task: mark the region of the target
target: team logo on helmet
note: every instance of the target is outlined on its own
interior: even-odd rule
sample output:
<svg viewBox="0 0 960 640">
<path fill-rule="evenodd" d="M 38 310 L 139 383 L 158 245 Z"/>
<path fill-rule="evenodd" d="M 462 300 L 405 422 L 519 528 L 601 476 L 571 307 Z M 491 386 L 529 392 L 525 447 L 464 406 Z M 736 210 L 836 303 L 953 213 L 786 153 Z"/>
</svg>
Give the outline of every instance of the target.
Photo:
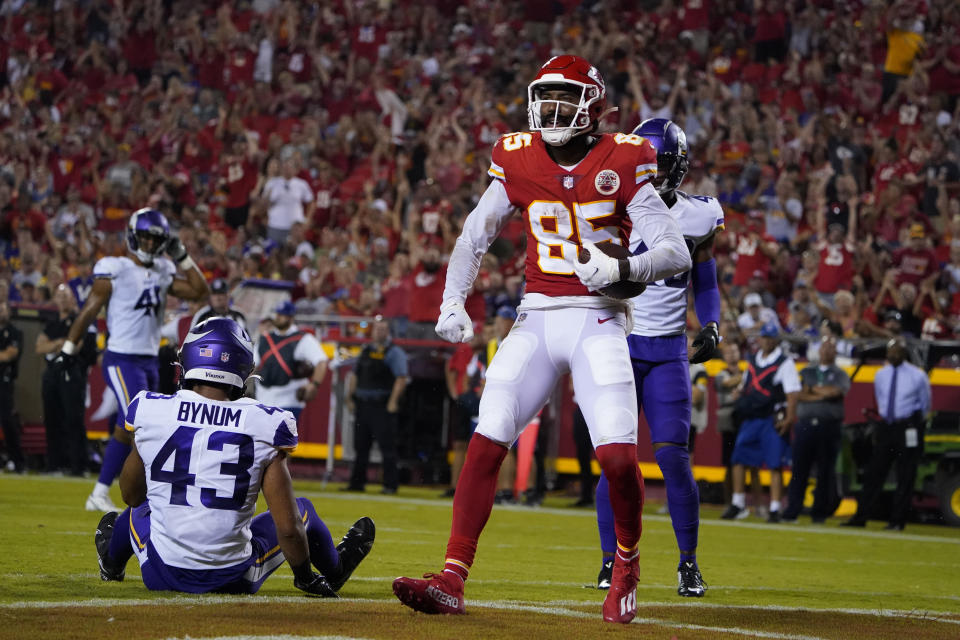
<svg viewBox="0 0 960 640">
<path fill-rule="evenodd" d="M 587 75 L 597 83 L 601 88 L 605 90 L 605 84 L 596 67 L 592 66 L 588 69 Z"/>
<path fill-rule="evenodd" d="M 615 171 L 606 169 L 601 171 L 596 175 L 595 182 L 595 187 L 600 194 L 607 196 L 611 195 L 619 189 L 620 183 L 619 175 Z"/>
</svg>

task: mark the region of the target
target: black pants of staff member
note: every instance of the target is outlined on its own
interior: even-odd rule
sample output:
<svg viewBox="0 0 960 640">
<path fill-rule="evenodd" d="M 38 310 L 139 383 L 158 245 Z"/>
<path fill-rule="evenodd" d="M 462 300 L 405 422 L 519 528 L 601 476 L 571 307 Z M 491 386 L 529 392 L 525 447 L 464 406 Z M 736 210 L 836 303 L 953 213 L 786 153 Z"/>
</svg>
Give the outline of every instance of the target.
<svg viewBox="0 0 960 640">
<path fill-rule="evenodd" d="M 349 487 L 354 490 L 361 490 L 365 487 L 369 457 L 369 453 L 374 440 L 378 443 L 382 455 L 383 489 L 388 492 L 395 492 L 398 486 L 397 457 L 397 449 L 396 442 L 398 426 L 398 414 L 387 412 L 386 401 L 381 402 L 357 400 L 355 406 L 355 436 L 354 443 L 356 454 Z"/>
<path fill-rule="evenodd" d="M 837 419 L 809 418 L 800 421 L 794 431 L 792 475 L 788 491 L 788 505 L 782 517 L 788 520 L 796 519 L 802 509 L 804 496 L 812 467 L 815 463 L 817 468 L 816 486 L 811 514 L 813 521 L 822 521 L 832 515 L 839 503 L 839 497 L 835 467 L 841 444 L 842 421 Z"/>
<path fill-rule="evenodd" d="M 86 386 L 86 373 L 80 366 L 64 369 L 48 366 L 42 377 L 42 394 L 47 450 L 47 470 L 54 471 L 66 469 L 73 475 L 82 475 L 86 469 L 87 459 L 87 436 L 84 421 L 84 405 Z"/>
<path fill-rule="evenodd" d="M 4 437 L 4 443 L 9 460 L 13 462 L 15 469 L 18 473 L 24 471 L 24 456 L 21 448 L 20 427 L 19 421 L 14 417 L 14 382 L 0 379 L 0 424 Z"/>
<path fill-rule="evenodd" d="M 864 484 L 858 503 L 857 511 L 851 520 L 861 522 L 868 520 L 872 509 L 882 489 L 891 466 L 895 463 L 897 485 L 893 498 L 889 524 L 903 527 L 911 502 L 918 465 L 923 449 L 923 423 L 922 416 L 891 423 L 879 423 L 875 432 L 873 453 L 865 475 Z M 910 429 L 916 429 L 916 439 L 915 446 L 908 446 L 906 432 Z"/>
</svg>

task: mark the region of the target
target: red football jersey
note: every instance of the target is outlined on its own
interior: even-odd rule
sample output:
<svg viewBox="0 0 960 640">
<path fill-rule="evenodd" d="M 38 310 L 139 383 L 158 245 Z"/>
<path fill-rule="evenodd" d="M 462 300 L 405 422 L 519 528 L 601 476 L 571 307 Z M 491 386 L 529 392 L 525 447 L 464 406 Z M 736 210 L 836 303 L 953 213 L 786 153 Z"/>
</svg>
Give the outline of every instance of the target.
<svg viewBox="0 0 960 640">
<path fill-rule="evenodd" d="M 854 259 L 855 246 L 847 243 L 829 244 L 821 241 L 818 245 L 820 256 L 818 269 L 813 285 L 819 293 L 829 294 L 835 293 L 837 290 L 850 288 L 855 274 Z"/>
<path fill-rule="evenodd" d="M 571 254 L 571 245 L 580 245 L 585 238 L 595 243 L 608 242 L 628 246 L 632 224 L 625 209 L 640 187 L 656 176 L 656 150 L 646 139 L 630 134 L 602 134 L 582 161 L 569 171 L 557 164 L 548 154 L 539 132 L 506 134 L 494 145 L 489 175 L 502 182 L 511 203 L 522 211 L 527 239 L 525 270 L 527 292 L 552 296 L 591 295 L 575 274 L 571 261 L 578 258 Z"/>
</svg>

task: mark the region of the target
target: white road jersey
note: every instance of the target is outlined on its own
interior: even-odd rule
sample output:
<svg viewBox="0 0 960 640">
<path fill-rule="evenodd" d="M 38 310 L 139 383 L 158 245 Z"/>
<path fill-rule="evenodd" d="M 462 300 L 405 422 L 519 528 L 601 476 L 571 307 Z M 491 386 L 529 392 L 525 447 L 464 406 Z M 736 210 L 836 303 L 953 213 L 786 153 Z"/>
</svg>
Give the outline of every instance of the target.
<svg viewBox="0 0 960 640">
<path fill-rule="evenodd" d="M 296 420 L 291 413 L 245 398 L 235 401 L 211 401 L 187 389 L 170 396 L 144 391 L 136 395 L 127 409 L 126 429 L 133 432 L 136 446 L 145 466 L 151 529 L 149 540 L 166 565 L 187 569 L 219 569 L 234 566 L 248 559 L 252 553 L 250 525 L 254 515 L 264 469 L 282 450 L 291 451 L 297 444 Z"/>
<path fill-rule="evenodd" d="M 157 356 L 159 350 L 160 334 L 167 292 L 173 280 L 176 268 L 170 259 L 157 257 L 150 267 L 141 266 L 128 257 L 102 257 L 94 266 L 94 278 L 109 278 L 112 284 L 112 291 L 107 307 L 108 350 L 114 353 Z"/>
<path fill-rule="evenodd" d="M 649 283 L 644 293 L 632 299 L 633 307 L 633 334 L 645 336 L 666 336 L 683 334 L 686 327 L 687 293 L 690 272 L 686 271 L 669 278 Z M 692 257 L 695 249 L 709 239 L 718 229 L 722 229 L 724 224 L 724 213 L 718 201 L 713 197 L 689 195 L 680 191 L 676 191 L 677 200 L 669 210 L 674 216 L 680 228 Z M 643 253 L 648 249 L 642 241 L 635 253 Z"/>
</svg>

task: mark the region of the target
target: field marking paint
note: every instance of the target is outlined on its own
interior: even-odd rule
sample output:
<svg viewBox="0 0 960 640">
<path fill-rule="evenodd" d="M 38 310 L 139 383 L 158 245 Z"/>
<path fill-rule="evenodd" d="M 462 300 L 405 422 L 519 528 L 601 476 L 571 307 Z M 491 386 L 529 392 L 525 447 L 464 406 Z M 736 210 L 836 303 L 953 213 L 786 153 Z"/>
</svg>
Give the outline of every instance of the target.
<svg viewBox="0 0 960 640">
<path fill-rule="evenodd" d="M 734 634 L 776 640 L 823 640 L 821 636 L 816 636 L 763 631 L 736 627 L 699 625 L 646 617 L 642 618 L 638 617 L 633 620 L 631 624 L 645 624 L 663 627 L 670 629 L 701 630 L 721 633 L 725 635 Z M 598 613 L 587 613 L 562 607 L 518 604 L 501 601 L 470 602 L 470 606 L 500 610 L 508 610 L 558 615 L 567 617 L 588 618 L 598 618 Z"/>
<path fill-rule="evenodd" d="M 295 593 L 288 596 L 244 595 L 181 595 L 151 599 L 134 599 L 102 598 L 67 601 L 23 601 L 8 603 L 0 603 L 0 609 L 23 609 L 86 608 L 128 606 L 156 606 L 177 605 L 214 606 L 239 603 L 250 604 L 267 603 L 303 603 L 303 598 Z M 934 616 L 960 616 L 958 613 L 911 610 L 843 608 L 818 608 L 777 605 L 744 605 L 713 603 L 700 600 L 691 603 L 679 602 L 639 601 L 637 607 L 735 609 L 829 614 L 836 613 L 887 618 L 922 619 L 951 624 L 960 625 L 960 617 L 939 618 Z M 467 603 L 473 607 L 544 612 L 571 612 L 576 617 L 593 617 L 593 614 L 568 609 L 570 607 L 584 607 L 599 606 L 599 602 L 576 600 L 560 600 L 537 604 L 503 600 L 471 600 Z M 375 603 L 391 602 L 391 598 L 341 598 L 342 602 Z M 332 605 L 338 599 L 329 599 L 329 601 L 320 600 L 318 604 Z"/>
<path fill-rule="evenodd" d="M 643 607 L 706 609 L 732 609 L 757 610 L 783 612 L 798 612 L 818 614 L 837 614 L 860 615 L 887 618 L 928 620 L 950 624 L 960 625 L 960 617 L 954 618 L 947 618 L 935 617 L 940 615 L 955 616 L 960 614 L 948 612 L 938 612 L 914 610 L 846 608 L 828 608 L 820 609 L 816 608 L 778 605 L 739 605 L 704 602 L 701 600 L 694 603 L 679 602 L 637 601 L 638 610 Z M 583 606 L 582 601 L 572 600 L 560 600 L 547 603 L 556 606 Z"/>
</svg>

